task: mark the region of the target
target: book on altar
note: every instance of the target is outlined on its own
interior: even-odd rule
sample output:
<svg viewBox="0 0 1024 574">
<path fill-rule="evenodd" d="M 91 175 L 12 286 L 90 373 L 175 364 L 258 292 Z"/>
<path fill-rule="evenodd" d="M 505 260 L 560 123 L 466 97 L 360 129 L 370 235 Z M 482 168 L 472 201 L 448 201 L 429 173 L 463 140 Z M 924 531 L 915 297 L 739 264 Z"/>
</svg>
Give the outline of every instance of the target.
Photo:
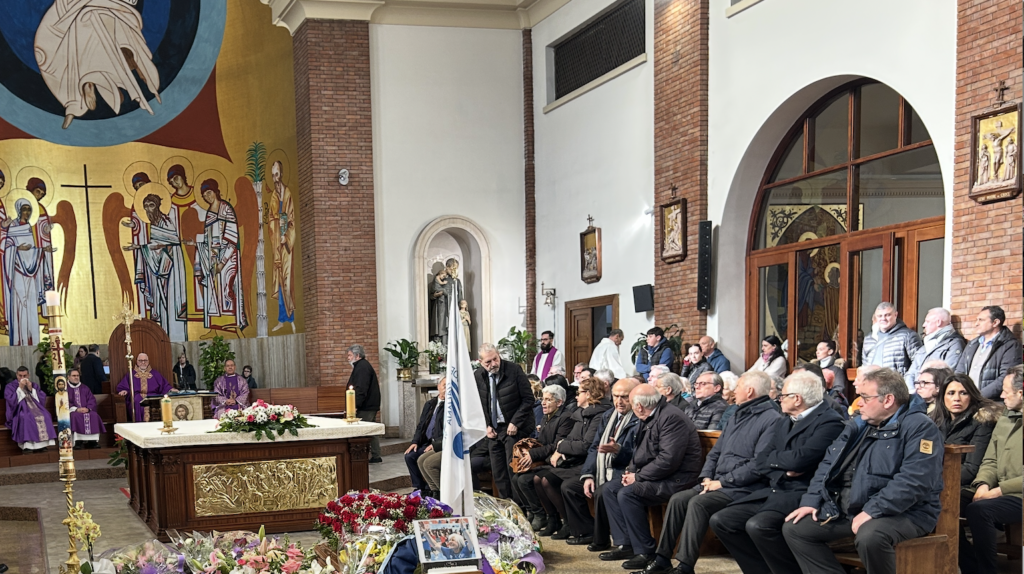
<svg viewBox="0 0 1024 574">
<path fill-rule="evenodd" d="M 423 571 L 435 574 L 476 572 L 480 570 L 481 556 L 477 538 L 476 519 L 471 517 L 453 517 L 414 521 L 417 548 Z"/>
</svg>

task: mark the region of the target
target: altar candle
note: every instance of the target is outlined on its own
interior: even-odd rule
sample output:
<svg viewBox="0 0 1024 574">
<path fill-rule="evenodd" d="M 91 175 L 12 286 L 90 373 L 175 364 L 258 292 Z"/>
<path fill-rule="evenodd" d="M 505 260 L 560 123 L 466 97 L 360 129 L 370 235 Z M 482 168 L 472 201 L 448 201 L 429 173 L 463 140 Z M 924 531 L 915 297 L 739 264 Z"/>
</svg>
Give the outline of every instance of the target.
<svg viewBox="0 0 1024 574">
<path fill-rule="evenodd" d="M 172 405 L 171 401 L 166 394 L 161 401 L 162 420 L 165 426 L 171 426 L 172 422 Z"/>
<path fill-rule="evenodd" d="M 356 394 L 353 386 L 349 386 L 348 390 L 346 392 L 346 414 L 347 418 L 352 419 L 356 418 Z"/>
</svg>

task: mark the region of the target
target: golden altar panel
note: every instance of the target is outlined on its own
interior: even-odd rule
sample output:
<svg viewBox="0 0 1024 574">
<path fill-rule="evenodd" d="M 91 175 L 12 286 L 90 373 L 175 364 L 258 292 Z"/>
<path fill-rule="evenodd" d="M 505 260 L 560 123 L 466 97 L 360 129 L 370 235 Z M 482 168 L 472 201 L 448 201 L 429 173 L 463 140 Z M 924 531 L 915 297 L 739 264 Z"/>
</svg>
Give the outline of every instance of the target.
<svg viewBox="0 0 1024 574">
<path fill-rule="evenodd" d="M 274 460 L 227 464 L 193 465 L 193 482 L 195 493 L 195 512 L 198 517 L 319 508 L 338 497 L 337 466 L 335 457 Z"/>
</svg>

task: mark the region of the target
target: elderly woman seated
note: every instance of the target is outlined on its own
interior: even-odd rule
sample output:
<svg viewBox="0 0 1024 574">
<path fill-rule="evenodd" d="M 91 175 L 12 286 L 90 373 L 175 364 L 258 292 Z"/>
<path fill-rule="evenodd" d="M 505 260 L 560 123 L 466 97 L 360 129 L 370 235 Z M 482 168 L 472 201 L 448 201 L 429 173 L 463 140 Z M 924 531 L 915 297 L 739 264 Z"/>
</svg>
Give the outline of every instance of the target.
<svg viewBox="0 0 1024 574">
<path fill-rule="evenodd" d="M 594 378 L 588 378 L 581 381 L 577 395 L 577 409 L 570 415 L 573 422 L 572 430 L 564 440 L 559 440 L 554 451 L 549 460 L 550 466 L 539 467 L 534 477 L 534 486 L 543 507 L 547 513 L 547 526 L 538 534 L 558 540 L 567 539 L 570 535 L 565 503 L 560 490 L 562 482 L 570 480 L 578 481 L 582 467 L 600 424 L 600 416 L 612 406 L 601 400 L 605 397 L 604 382 Z"/>
<path fill-rule="evenodd" d="M 543 414 L 537 427 L 537 441 L 540 445 L 529 449 L 514 462 L 518 462 L 520 468 L 514 468 L 511 479 L 514 498 L 521 503 L 534 529 L 538 530 L 547 526 L 546 515 L 536 492 L 534 479 L 538 469 L 534 468 L 537 463 L 546 464 L 546 460 L 554 453 L 556 444 L 568 436 L 573 426 L 573 422 L 565 407 L 566 392 L 560 385 L 552 384 L 543 388 L 541 403 Z"/>
</svg>

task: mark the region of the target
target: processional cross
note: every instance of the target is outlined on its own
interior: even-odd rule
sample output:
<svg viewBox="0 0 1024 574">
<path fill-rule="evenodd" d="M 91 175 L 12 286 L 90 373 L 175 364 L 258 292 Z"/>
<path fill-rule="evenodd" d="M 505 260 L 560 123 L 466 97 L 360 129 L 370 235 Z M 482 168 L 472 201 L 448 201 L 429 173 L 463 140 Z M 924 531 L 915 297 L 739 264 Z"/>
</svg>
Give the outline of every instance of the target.
<svg viewBox="0 0 1024 574">
<path fill-rule="evenodd" d="M 131 398 L 130 405 L 131 416 L 130 420 L 135 423 L 135 405 L 134 380 L 132 374 L 134 357 L 132 351 L 131 324 L 136 320 L 144 318 L 140 315 L 135 313 L 130 303 L 125 302 L 121 312 L 113 317 L 113 319 L 122 323 L 125 327 L 126 358 L 128 365 L 128 370 L 129 390 Z"/>
</svg>

